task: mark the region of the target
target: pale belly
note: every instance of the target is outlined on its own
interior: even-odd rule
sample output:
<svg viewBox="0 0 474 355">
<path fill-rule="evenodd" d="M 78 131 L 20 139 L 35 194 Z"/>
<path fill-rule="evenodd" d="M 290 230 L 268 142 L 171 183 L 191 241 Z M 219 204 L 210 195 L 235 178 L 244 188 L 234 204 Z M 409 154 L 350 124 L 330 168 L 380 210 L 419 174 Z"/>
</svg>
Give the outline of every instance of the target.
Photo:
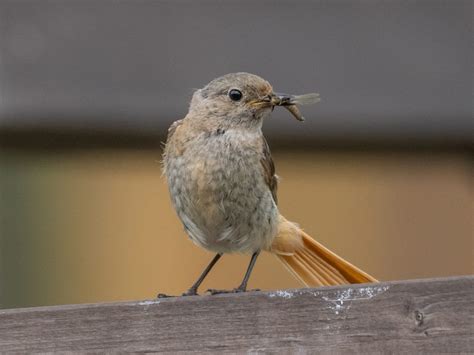
<svg viewBox="0 0 474 355">
<path fill-rule="evenodd" d="M 174 205 L 187 233 L 195 243 L 211 251 L 227 253 L 236 252 L 250 253 L 260 249 L 268 249 L 276 233 L 278 216 L 278 210 L 269 189 L 264 180 L 260 159 L 260 152 L 247 143 L 253 137 L 228 136 L 197 139 L 180 157 L 172 157 L 167 162 L 167 177 L 170 191 Z"/>
</svg>

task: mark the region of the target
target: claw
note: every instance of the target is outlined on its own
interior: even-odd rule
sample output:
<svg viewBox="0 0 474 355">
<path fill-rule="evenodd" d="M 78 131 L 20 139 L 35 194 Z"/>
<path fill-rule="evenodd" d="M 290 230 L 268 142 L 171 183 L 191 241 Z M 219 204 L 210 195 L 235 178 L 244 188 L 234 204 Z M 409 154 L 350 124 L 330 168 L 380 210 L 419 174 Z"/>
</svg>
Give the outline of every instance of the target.
<svg viewBox="0 0 474 355">
<path fill-rule="evenodd" d="M 260 291 L 260 289 L 256 289 L 248 290 L 238 287 L 240 288 L 235 288 L 231 290 L 224 290 L 212 289 L 208 289 L 206 292 L 210 293 L 212 295 L 224 294 L 233 293 L 238 293 L 251 292 Z"/>
<path fill-rule="evenodd" d="M 182 296 L 197 296 L 198 294 L 196 289 L 190 288 L 190 289 L 183 293 Z"/>
<path fill-rule="evenodd" d="M 223 294 L 232 293 L 245 292 L 240 290 L 239 289 L 225 290 L 212 289 L 208 289 L 206 292 L 210 293 L 212 295 Z"/>
<path fill-rule="evenodd" d="M 197 296 L 198 294 L 196 289 L 190 288 L 190 289 L 183 293 L 182 294 L 181 296 Z M 157 296 L 157 298 L 167 298 L 178 297 L 178 296 L 163 294 L 164 293 L 159 293 Z"/>
</svg>

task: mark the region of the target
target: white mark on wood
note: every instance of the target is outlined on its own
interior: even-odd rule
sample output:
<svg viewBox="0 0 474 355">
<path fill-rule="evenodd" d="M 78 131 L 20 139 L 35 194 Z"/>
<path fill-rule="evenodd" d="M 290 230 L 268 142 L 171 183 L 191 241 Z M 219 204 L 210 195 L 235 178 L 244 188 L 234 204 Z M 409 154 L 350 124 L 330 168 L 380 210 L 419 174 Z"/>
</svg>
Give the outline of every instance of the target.
<svg viewBox="0 0 474 355">
<path fill-rule="evenodd" d="M 322 299 L 329 302 L 330 304 L 329 308 L 334 311 L 335 315 L 339 315 L 341 312 L 349 310 L 351 306 L 353 301 L 357 300 L 370 299 L 388 290 L 389 286 L 369 286 L 364 288 L 354 289 L 348 289 L 341 291 L 337 291 L 334 297 L 323 296 Z"/>
<path fill-rule="evenodd" d="M 282 290 L 278 290 L 269 294 L 269 297 L 273 298 L 274 297 L 278 297 L 282 298 L 289 299 L 295 296 L 297 294 L 293 293 L 295 292 Z"/>
<path fill-rule="evenodd" d="M 144 300 L 146 301 L 142 301 L 138 303 L 138 305 L 143 306 L 148 306 L 158 304 L 160 303 L 160 300 Z"/>
<path fill-rule="evenodd" d="M 315 297 L 320 296 L 320 292 L 316 291 L 312 291 L 306 290 L 304 292 L 305 294 L 309 294 Z"/>
<path fill-rule="evenodd" d="M 307 294 L 317 297 L 322 297 L 322 299 L 330 303 L 329 308 L 337 315 L 351 308 L 351 301 L 366 299 L 370 299 L 388 290 L 389 286 L 369 286 L 364 288 L 352 289 L 348 289 L 336 292 L 334 296 L 327 296 L 321 295 L 323 292 L 304 289 L 300 290 L 279 290 L 269 293 L 268 296 L 272 298 L 278 297 L 279 298 L 290 299 L 296 296 Z"/>
</svg>

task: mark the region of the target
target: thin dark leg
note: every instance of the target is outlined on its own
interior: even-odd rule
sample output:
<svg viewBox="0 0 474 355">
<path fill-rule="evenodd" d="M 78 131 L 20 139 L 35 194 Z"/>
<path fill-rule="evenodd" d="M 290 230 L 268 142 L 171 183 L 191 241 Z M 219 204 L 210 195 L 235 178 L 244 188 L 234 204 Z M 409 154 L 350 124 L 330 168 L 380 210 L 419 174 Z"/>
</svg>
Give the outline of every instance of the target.
<svg viewBox="0 0 474 355">
<path fill-rule="evenodd" d="M 258 252 L 253 253 L 248 267 L 245 275 L 240 286 L 234 289 L 229 291 L 227 290 L 220 290 L 210 289 L 207 291 L 211 293 L 211 294 L 230 293 L 246 292 L 247 288 L 248 281 L 249 279 L 256 262 L 257 258 L 259 255 L 260 251 L 256 251 Z"/>
<path fill-rule="evenodd" d="M 250 262 L 243 280 L 242 281 L 241 285 L 237 288 L 239 291 L 244 292 L 246 291 L 248 281 L 250 277 L 252 271 L 256 262 L 257 258 L 259 255 L 260 251 L 258 251 L 253 254 L 252 255 Z"/>
<path fill-rule="evenodd" d="M 202 273 L 198 279 L 186 292 L 181 295 L 184 296 L 188 296 L 197 295 L 197 292 L 198 288 L 201 284 L 207 275 L 223 254 L 216 254 L 216 255 L 211 261 Z M 173 297 L 174 296 L 169 296 L 165 294 L 160 294 L 156 297 L 161 298 Z"/>
<path fill-rule="evenodd" d="M 222 255 L 222 254 L 218 253 L 211 261 L 209 264 L 202 273 L 196 282 L 184 293 L 183 292 L 183 296 L 197 295 L 197 291 L 199 287 L 204 280 L 205 278 L 213 267 L 215 265 Z"/>
</svg>

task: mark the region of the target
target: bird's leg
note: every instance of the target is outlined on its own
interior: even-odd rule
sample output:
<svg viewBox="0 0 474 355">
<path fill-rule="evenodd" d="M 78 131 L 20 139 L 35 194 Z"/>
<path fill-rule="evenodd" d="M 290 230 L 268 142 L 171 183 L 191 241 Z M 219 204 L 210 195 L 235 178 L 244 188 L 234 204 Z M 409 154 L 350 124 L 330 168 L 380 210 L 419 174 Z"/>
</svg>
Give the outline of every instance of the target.
<svg viewBox="0 0 474 355">
<path fill-rule="evenodd" d="M 259 257 L 260 250 L 252 254 L 252 255 L 248 268 L 240 286 L 236 289 L 240 292 L 245 292 L 247 288 L 247 284 L 250 277 L 252 271 L 256 262 L 258 255 Z"/>
<path fill-rule="evenodd" d="M 245 275 L 240 286 L 232 290 L 222 290 L 210 289 L 207 291 L 211 293 L 211 295 L 212 295 L 224 293 L 235 293 L 246 292 L 247 290 L 247 286 L 250 276 L 260 252 L 260 250 L 254 253 L 253 253 L 248 267 Z M 254 291 L 258 291 L 258 288 L 257 290 Z"/>
<path fill-rule="evenodd" d="M 223 254 L 219 253 L 211 260 L 209 264 L 202 273 L 198 279 L 186 292 L 182 294 L 182 296 L 186 296 L 197 295 L 197 292 L 198 288 L 204 280 L 207 275 Z"/>
<path fill-rule="evenodd" d="M 197 280 L 186 292 L 181 295 L 184 296 L 190 296 L 197 295 L 197 291 L 199 287 L 203 281 L 210 271 L 220 258 L 223 255 L 219 253 L 215 255 L 215 256 L 204 270 L 200 276 Z M 171 297 L 164 294 L 158 294 L 158 298 L 162 298 Z"/>
</svg>

